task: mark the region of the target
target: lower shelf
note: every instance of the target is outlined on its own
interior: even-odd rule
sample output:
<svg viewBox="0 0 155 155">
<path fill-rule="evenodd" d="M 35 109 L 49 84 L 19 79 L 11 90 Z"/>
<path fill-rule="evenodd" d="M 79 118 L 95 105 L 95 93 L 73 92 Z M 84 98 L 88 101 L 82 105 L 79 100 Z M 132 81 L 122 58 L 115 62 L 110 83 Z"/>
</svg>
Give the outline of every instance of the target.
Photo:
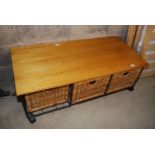
<svg viewBox="0 0 155 155">
<path fill-rule="evenodd" d="M 111 75 L 100 77 L 90 80 L 84 81 L 70 85 L 68 85 L 43 91 L 33 93 L 25 95 L 26 106 L 27 112 L 27 116 L 31 123 L 31 120 L 34 121 L 33 115 L 30 115 L 33 113 L 37 111 L 42 110 L 43 112 L 43 109 L 59 105 L 66 102 L 69 102 L 67 106 L 74 105 L 80 102 L 108 94 L 127 88 L 130 90 L 133 90 L 133 88 L 141 73 L 143 68 L 139 67 L 134 69 L 118 73 Z"/>
<path fill-rule="evenodd" d="M 59 110 L 70 107 L 71 105 L 68 103 L 62 103 L 64 104 L 60 104 L 53 106 L 47 108 L 32 112 L 27 111 L 27 109 L 24 104 L 24 107 L 26 108 L 24 108 L 26 112 L 27 117 L 30 122 L 33 123 L 36 121 L 36 118 L 34 118 L 43 114 L 50 113 L 48 112 L 53 112 Z M 94 98 L 94 99 L 100 97 L 104 95 L 99 95 L 101 96 L 91 96 L 91 98 L 87 98 L 87 100 L 85 97 L 85 100 L 82 100 L 75 103 L 77 104 L 72 104 L 72 106 L 82 103 L 82 102 L 87 101 Z M 134 87 L 128 87 L 130 88 L 125 88 L 128 89 L 129 91 L 133 91 L 134 89 Z M 108 94 L 103 94 L 106 95 L 110 95 Z M 60 107 L 57 106 L 61 105 L 60 106 Z M 65 106 L 63 105 L 66 104 Z M 61 106 L 62 105 L 64 106 Z"/>
</svg>

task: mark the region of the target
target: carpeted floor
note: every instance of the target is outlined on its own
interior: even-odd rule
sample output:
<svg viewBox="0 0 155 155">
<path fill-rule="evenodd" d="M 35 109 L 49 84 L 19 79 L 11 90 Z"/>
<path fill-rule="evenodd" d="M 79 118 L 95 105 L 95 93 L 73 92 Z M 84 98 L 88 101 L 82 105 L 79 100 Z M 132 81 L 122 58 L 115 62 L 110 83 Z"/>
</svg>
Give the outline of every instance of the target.
<svg viewBox="0 0 155 155">
<path fill-rule="evenodd" d="M 36 123 L 30 124 L 26 117 L 22 107 L 21 103 L 17 102 L 15 97 L 12 96 L 8 97 L 0 97 L 0 128 L 155 128 L 155 77 L 140 79 L 135 87 L 135 91 L 131 92 L 127 90 L 116 93 L 89 101 L 83 103 L 72 107 L 57 111 L 37 117 Z"/>
</svg>

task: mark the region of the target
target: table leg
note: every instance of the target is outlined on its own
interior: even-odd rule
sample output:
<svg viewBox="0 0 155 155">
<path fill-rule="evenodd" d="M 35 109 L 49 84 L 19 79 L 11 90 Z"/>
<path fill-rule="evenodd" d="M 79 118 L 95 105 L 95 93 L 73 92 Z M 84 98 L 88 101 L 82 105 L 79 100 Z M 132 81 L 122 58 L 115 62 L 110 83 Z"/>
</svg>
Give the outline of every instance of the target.
<svg viewBox="0 0 155 155">
<path fill-rule="evenodd" d="M 26 113 L 28 114 L 26 114 L 29 121 L 32 123 L 36 122 L 36 119 L 34 114 L 29 112 Z"/>
<path fill-rule="evenodd" d="M 31 112 L 29 112 L 27 106 L 24 96 L 20 96 L 16 99 L 20 102 L 22 102 L 23 107 L 26 115 L 29 121 L 32 123 L 36 122 L 36 118 L 34 114 Z"/>
<path fill-rule="evenodd" d="M 134 89 L 134 87 L 129 87 L 128 89 L 129 91 L 133 91 Z"/>
<path fill-rule="evenodd" d="M 145 67 L 143 67 L 140 72 L 138 76 L 133 85 L 134 86 L 129 87 L 128 89 L 129 91 L 133 91 L 134 89 L 134 87 L 138 80 L 144 68 Z"/>
</svg>

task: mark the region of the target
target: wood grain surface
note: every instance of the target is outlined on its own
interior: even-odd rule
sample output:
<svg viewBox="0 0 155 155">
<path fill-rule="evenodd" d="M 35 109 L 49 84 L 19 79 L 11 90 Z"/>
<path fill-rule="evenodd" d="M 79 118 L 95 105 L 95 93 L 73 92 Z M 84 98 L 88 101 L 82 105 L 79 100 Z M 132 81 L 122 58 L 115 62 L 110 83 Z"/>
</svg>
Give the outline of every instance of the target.
<svg viewBox="0 0 155 155">
<path fill-rule="evenodd" d="M 126 43 L 123 43 L 119 37 L 107 37 L 105 38 L 101 38 L 89 39 L 73 41 L 68 41 L 57 43 L 52 43 L 36 45 L 19 47 L 15 47 L 11 49 L 12 57 L 13 69 L 17 96 L 48 89 L 70 84 L 103 76 L 119 72 L 126 70 L 131 69 L 131 66 L 138 67 L 147 65 L 147 63 L 131 49 L 127 45 Z"/>
</svg>

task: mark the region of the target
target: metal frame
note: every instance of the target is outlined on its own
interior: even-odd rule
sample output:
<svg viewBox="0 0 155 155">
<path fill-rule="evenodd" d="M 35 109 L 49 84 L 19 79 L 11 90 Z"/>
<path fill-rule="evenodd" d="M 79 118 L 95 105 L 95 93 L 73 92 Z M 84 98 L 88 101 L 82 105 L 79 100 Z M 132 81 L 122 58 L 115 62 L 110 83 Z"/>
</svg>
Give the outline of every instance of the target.
<svg viewBox="0 0 155 155">
<path fill-rule="evenodd" d="M 74 87 L 74 84 L 70 84 L 72 85 L 69 85 L 69 93 L 68 97 L 69 96 L 68 100 L 70 107 L 72 104 L 72 99 Z"/>
<path fill-rule="evenodd" d="M 67 101 L 57 105 L 50 106 L 47 108 L 43 108 L 43 109 L 32 112 L 29 112 L 27 106 L 26 101 L 24 95 L 20 96 L 18 96 L 17 99 L 18 102 L 22 102 L 23 107 L 26 115 L 27 119 L 32 123 L 36 122 L 36 117 L 40 116 L 41 115 L 46 114 L 51 112 L 60 110 L 66 108 L 70 107 L 71 105 Z M 65 103 L 69 104 L 67 106 L 59 107 L 60 106 L 65 104 Z M 51 108 L 55 108 L 56 109 L 48 110 Z M 37 114 L 34 114 L 38 112 L 41 112 Z"/>
<path fill-rule="evenodd" d="M 106 95 L 108 89 L 110 84 L 113 77 L 113 74 L 112 74 L 108 82 L 104 95 Z"/>
<path fill-rule="evenodd" d="M 138 80 L 144 68 L 143 66 L 138 76 L 133 85 L 133 86 L 121 89 L 107 94 L 107 91 L 108 89 L 113 76 L 112 74 L 108 82 L 104 95 L 99 95 L 101 96 L 91 98 L 83 101 L 77 102 L 74 104 L 72 102 L 72 97 L 74 86 L 74 84 L 70 84 L 69 87 L 69 93 L 68 102 L 64 102 L 68 104 L 67 106 L 62 107 L 58 108 L 57 106 L 59 105 L 59 106 L 64 104 L 64 103 L 48 107 L 49 108 L 46 108 L 32 112 L 29 112 L 27 106 L 24 95 L 20 96 L 17 97 L 18 102 L 22 102 L 25 113 L 28 119 L 31 123 L 34 123 L 36 121 L 36 117 L 37 117 L 43 114 L 49 113 L 55 111 L 56 111 L 67 108 L 71 106 L 80 104 L 87 101 L 98 98 L 100 97 L 109 95 L 123 90 L 128 89 L 129 91 L 133 91 L 134 89 L 134 87 Z M 55 109 L 49 110 L 47 109 L 54 107 L 55 107 Z M 38 114 L 34 114 L 37 112 L 40 111 L 40 113 Z"/>
<path fill-rule="evenodd" d="M 36 116 L 32 114 L 34 113 L 28 111 L 27 105 L 25 99 L 24 95 L 20 96 L 18 96 L 17 99 L 18 102 L 22 102 L 22 103 L 26 116 L 31 123 L 34 123 L 36 121 L 35 117 Z"/>
</svg>

